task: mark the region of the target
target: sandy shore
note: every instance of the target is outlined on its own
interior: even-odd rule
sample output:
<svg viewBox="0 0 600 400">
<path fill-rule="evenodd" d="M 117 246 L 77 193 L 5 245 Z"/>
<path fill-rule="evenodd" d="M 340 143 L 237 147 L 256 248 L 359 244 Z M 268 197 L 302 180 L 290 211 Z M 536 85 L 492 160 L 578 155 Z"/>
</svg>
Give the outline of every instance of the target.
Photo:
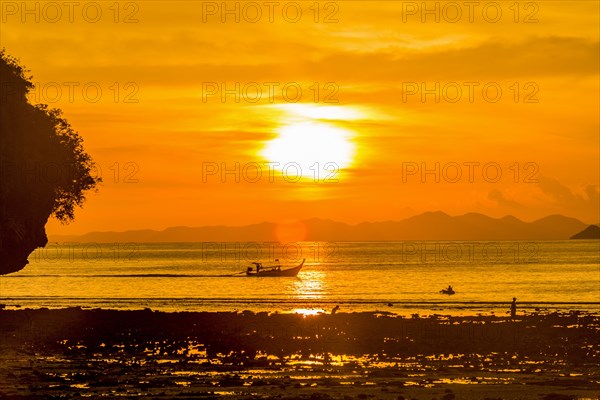
<svg viewBox="0 0 600 400">
<path fill-rule="evenodd" d="M 0 397 L 19 399 L 92 397 L 97 398 L 202 398 L 333 399 L 599 399 L 600 393 L 600 316 L 573 312 L 519 317 L 515 320 L 494 316 L 405 318 L 387 314 L 361 313 L 307 316 L 294 314 L 240 313 L 171 313 L 139 311 L 87 310 L 71 308 L 58 310 L 0 310 Z"/>
</svg>

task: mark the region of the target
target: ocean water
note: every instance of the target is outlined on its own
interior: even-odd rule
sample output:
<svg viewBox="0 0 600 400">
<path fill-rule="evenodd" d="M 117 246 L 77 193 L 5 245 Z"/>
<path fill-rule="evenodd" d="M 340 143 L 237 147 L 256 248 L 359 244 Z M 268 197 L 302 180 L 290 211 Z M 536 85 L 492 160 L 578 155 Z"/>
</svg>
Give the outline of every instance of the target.
<svg viewBox="0 0 600 400">
<path fill-rule="evenodd" d="M 0 277 L 0 303 L 8 307 L 51 308 L 76 306 L 118 309 L 139 309 L 147 307 L 167 311 L 268 311 L 313 313 L 340 305 L 340 311 L 384 311 L 405 315 L 494 313 L 504 316 L 513 297 L 517 297 L 520 312 L 565 310 L 600 311 L 600 243 L 596 241 L 482 242 L 423 242 L 326 243 L 322 242 L 281 243 L 52 243 L 29 256 L 30 264 L 21 272 Z M 304 258 L 306 263 L 297 278 L 248 278 L 242 272 L 255 260 L 267 266 L 276 264 L 278 258 L 283 268 L 295 266 Z M 439 291 L 451 284 L 457 293 L 453 296 L 443 295 Z"/>
</svg>

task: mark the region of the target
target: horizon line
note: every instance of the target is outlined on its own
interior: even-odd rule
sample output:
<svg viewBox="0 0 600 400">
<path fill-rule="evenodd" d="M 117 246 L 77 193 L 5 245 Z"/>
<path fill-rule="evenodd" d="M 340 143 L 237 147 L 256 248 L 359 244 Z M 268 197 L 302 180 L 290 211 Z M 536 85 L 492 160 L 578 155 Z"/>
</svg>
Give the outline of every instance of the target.
<svg viewBox="0 0 600 400">
<path fill-rule="evenodd" d="M 329 221 L 355 227 L 362 224 L 395 223 L 403 222 L 409 219 L 422 216 L 428 214 L 440 214 L 452 218 L 457 218 L 472 215 L 482 216 L 494 220 L 500 220 L 511 217 L 523 223 L 534 223 L 552 217 L 560 217 L 577 221 L 588 226 L 593 225 L 600 226 L 600 222 L 588 223 L 577 218 L 561 214 L 549 214 L 545 216 L 528 221 L 515 216 L 511 214 L 507 214 L 501 217 L 494 217 L 478 212 L 469 212 L 462 214 L 452 215 L 440 210 L 435 211 L 427 211 L 397 220 L 387 220 L 365 221 L 355 223 L 351 223 L 322 217 L 312 217 L 294 220 L 288 219 L 281 222 L 265 221 L 251 223 L 247 223 L 242 225 L 230 225 L 216 224 L 195 226 L 189 225 L 180 225 L 168 226 L 164 228 L 134 228 L 116 231 L 114 230 L 97 230 L 76 234 L 47 233 L 47 236 L 82 236 L 90 234 L 105 233 L 121 233 L 145 231 L 150 231 L 160 233 L 171 229 L 186 228 L 194 229 L 203 228 L 237 228 L 248 227 L 256 225 L 269 224 L 276 225 L 285 223 L 285 221 L 296 222 L 305 222 L 313 220 Z"/>
</svg>

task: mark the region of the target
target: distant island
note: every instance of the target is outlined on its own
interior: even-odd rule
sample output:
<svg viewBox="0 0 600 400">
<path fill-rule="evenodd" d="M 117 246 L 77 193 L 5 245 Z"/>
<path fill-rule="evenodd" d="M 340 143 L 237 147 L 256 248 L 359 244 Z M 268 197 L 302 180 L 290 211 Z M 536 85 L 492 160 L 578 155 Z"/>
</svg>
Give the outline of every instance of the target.
<svg viewBox="0 0 600 400">
<path fill-rule="evenodd" d="M 600 227 L 596 225 L 590 225 L 582 231 L 569 238 L 571 239 L 600 239 Z"/>
<path fill-rule="evenodd" d="M 299 222 L 304 226 L 306 233 L 304 241 L 354 242 L 361 241 L 449 240 L 566 240 L 585 229 L 587 225 L 579 220 L 560 215 L 551 215 L 532 222 L 525 222 L 513 216 L 494 218 L 481 214 L 473 213 L 457 216 L 451 216 L 443 212 L 427 212 L 399 221 L 365 222 L 354 225 L 323 219 L 314 218 Z M 93 232 L 78 236 L 68 235 L 49 235 L 49 239 L 54 242 L 97 242 L 101 243 L 120 242 L 277 242 L 276 231 L 278 224 L 269 222 L 263 223 L 241 226 L 172 227 L 161 231 L 153 230 L 133 230 L 121 232 Z"/>
</svg>

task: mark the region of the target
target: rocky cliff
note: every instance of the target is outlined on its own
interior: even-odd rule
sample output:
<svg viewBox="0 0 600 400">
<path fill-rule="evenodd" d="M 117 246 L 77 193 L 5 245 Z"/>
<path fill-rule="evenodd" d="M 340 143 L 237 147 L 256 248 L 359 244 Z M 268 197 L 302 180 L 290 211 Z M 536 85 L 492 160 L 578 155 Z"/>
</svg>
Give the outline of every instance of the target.
<svg viewBox="0 0 600 400">
<path fill-rule="evenodd" d="M 26 71 L 17 61 L 2 51 L 0 55 L 0 275 L 20 270 L 28 263 L 27 258 L 34 249 L 47 243 L 45 224 L 52 214 L 65 223 L 73 219 L 75 207 L 81 205 L 85 198 L 84 192 L 95 187 L 100 180 L 90 175 L 94 163 L 83 149 L 81 138 L 62 117 L 59 110 L 50 109 L 43 105 L 31 105 L 27 99 L 28 91 L 33 88 Z"/>
</svg>

